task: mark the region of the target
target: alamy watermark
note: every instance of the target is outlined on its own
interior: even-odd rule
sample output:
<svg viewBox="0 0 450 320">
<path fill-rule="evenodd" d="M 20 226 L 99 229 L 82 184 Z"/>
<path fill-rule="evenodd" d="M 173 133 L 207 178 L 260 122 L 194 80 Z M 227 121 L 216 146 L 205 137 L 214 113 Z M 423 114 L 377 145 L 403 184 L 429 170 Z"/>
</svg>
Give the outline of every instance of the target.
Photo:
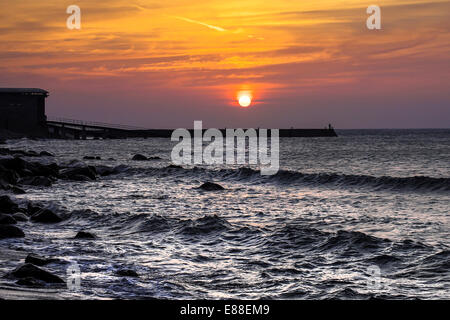
<svg viewBox="0 0 450 320">
<path fill-rule="evenodd" d="M 81 271 L 79 266 L 76 262 L 72 262 L 68 267 L 66 271 L 67 275 L 67 286 L 68 290 L 73 292 L 75 291 L 79 291 L 81 288 Z"/>
<path fill-rule="evenodd" d="M 71 5 L 67 7 L 66 12 L 66 13 L 71 15 L 67 18 L 66 25 L 69 30 L 73 30 L 75 29 L 80 30 L 81 28 L 81 10 L 79 6 L 75 5 Z"/>
<path fill-rule="evenodd" d="M 366 19 L 366 25 L 369 30 L 380 30 L 381 28 L 381 10 L 379 6 L 375 5 L 371 5 L 367 8 L 366 13 L 371 15 Z"/>
<path fill-rule="evenodd" d="M 236 164 L 241 165 L 247 164 L 260 166 L 261 175 L 273 175 L 277 173 L 279 169 L 279 129 L 271 129 L 269 138 L 267 129 L 225 129 L 225 136 L 221 130 L 212 128 L 212 129 L 203 130 L 202 121 L 194 121 L 193 138 L 189 130 L 180 128 L 173 131 L 171 140 L 180 142 L 172 148 L 171 158 L 172 162 L 177 165 L 199 165 L 204 164 L 208 165 L 223 164 L 232 165 Z M 204 147 L 204 142 L 210 144 Z"/>
<path fill-rule="evenodd" d="M 383 280 L 381 268 L 377 265 L 369 265 L 361 275 L 361 271 L 354 271 L 343 269 L 338 269 L 334 271 L 334 275 L 338 278 L 352 281 L 361 280 L 365 281 L 366 286 L 367 290 L 373 292 L 381 290 L 385 288 L 385 281 Z"/>
<path fill-rule="evenodd" d="M 383 288 L 383 284 L 380 267 L 376 265 L 372 265 L 368 267 L 366 271 L 368 275 L 366 278 L 366 284 L 368 289 L 371 290 L 380 290 Z"/>
</svg>

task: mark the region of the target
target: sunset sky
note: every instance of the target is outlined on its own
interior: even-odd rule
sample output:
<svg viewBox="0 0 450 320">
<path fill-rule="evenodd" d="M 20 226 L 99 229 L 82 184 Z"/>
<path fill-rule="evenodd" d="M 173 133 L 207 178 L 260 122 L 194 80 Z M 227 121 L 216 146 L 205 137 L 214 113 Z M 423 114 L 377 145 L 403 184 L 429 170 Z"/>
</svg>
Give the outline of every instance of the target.
<svg viewBox="0 0 450 320">
<path fill-rule="evenodd" d="M 0 87 L 38 87 L 51 91 L 47 103 L 47 115 L 158 128 L 192 127 L 194 120 L 202 120 L 207 127 L 322 127 L 331 122 L 336 128 L 407 128 L 450 127 L 450 1 L 414 1 L 392 0 L 381 1 L 279 0 L 165 0 L 103 0 L 99 1 L 57 0 L 2 0 L 0 14 Z M 372 4 L 381 6 L 382 30 L 367 30 L 366 25 L 366 8 Z M 66 8 L 73 3 L 81 8 L 81 30 L 68 30 Z M 250 91 L 254 100 L 249 108 L 240 108 L 236 100 L 240 90 Z"/>
</svg>

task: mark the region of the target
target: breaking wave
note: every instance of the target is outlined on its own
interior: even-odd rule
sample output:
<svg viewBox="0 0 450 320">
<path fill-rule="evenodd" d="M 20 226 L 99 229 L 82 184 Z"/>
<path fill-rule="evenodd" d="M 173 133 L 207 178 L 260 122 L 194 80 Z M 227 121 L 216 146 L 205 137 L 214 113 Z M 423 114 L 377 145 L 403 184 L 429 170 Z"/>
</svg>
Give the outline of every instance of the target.
<svg viewBox="0 0 450 320">
<path fill-rule="evenodd" d="M 434 192 L 443 192 L 450 191 L 450 178 L 437 178 L 425 176 L 402 177 L 382 176 L 379 177 L 367 175 L 351 175 L 335 173 L 304 173 L 295 171 L 281 170 L 276 174 L 271 176 L 261 176 L 260 171 L 245 167 L 237 169 L 226 169 L 214 170 L 197 167 L 191 168 L 186 168 L 175 166 L 170 166 L 162 168 L 134 169 L 130 171 L 135 173 L 144 171 L 146 174 L 168 176 L 172 175 L 195 176 L 203 177 L 212 179 L 259 183 L 272 183 L 317 186 L 325 185 L 333 187 L 350 187 L 369 188 L 381 191 L 386 190 L 409 191 Z"/>
</svg>

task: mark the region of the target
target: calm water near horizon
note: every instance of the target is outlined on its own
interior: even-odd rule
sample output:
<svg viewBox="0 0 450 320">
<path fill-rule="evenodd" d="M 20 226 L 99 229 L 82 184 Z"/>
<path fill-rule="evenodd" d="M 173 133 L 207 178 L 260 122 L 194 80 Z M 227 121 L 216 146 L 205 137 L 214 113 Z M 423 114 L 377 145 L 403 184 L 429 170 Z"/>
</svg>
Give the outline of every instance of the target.
<svg viewBox="0 0 450 320">
<path fill-rule="evenodd" d="M 50 188 L 26 187 L 27 194 L 15 197 L 20 200 L 41 202 L 70 214 L 70 218 L 57 225 L 28 224 L 26 240 L 6 240 L 4 246 L 59 258 L 63 261 L 51 267 L 58 273 L 67 263 L 76 262 L 81 268 L 81 290 L 77 292 L 64 291 L 61 296 L 72 298 L 159 298 L 318 299 L 333 298 L 352 299 L 376 297 L 391 298 L 450 299 L 450 129 L 431 130 L 338 130 L 338 138 L 280 138 L 280 172 L 274 176 L 261 176 L 256 168 L 223 165 L 168 168 L 173 143 L 166 139 L 98 140 L 76 141 L 52 140 L 23 140 L 9 141 L 7 147 L 25 150 L 49 151 L 57 157 L 38 160 L 69 164 L 74 158 L 94 166 L 120 167 L 117 174 L 91 182 L 74 182 L 58 180 Z M 94 241 L 82 242 L 71 239 L 78 230 L 90 230 L 99 237 Z M 195 189 L 205 181 L 213 181 L 225 187 L 225 191 L 207 192 Z M 113 272 L 122 267 L 134 269 L 140 278 L 119 278 Z M 162 158 L 154 161 L 137 162 L 130 159 L 137 153 Z M 5 273 L 15 267 L 13 262 L 0 265 L 0 273 Z M 100 156 L 103 160 L 81 160 L 85 156 Z M 381 272 L 376 279 L 369 271 L 375 269 Z M 374 287 L 369 284 L 374 281 L 380 285 Z"/>
</svg>

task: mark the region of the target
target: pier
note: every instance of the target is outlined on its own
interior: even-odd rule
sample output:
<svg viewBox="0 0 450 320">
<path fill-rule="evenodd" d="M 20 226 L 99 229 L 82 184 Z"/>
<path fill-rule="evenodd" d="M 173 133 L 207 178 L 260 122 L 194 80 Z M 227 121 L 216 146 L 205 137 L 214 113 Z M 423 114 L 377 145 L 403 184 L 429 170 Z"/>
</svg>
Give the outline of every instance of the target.
<svg viewBox="0 0 450 320">
<path fill-rule="evenodd" d="M 124 125 L 103 123 L 99 122 L 92 122 L 77 120 L 62 118 L 55 118 L 49 117 L 47 120 L 48 135 L 52 138 L 69 139 L 113 139 L 136 138 L 170 138 L 174 129 L 150 129 Z M 328 128 L 320 129 L 279 129 L 280 137 L 338 137 L 335 131 L 330 125 Z M 227 129 L 220 129 L 224 135 Z M 193 134 L 194 130 L 188 130 Z M 256 130 L 259 134 L 258 129 Z"/>
<path fill-rule="evenodd" d="M 48 117 L 45 112 L 45 100 L 50 95 L 48 91 L 38 88 L 0 88 L 0 132 L 16 133 L 21 136 L 43 138 L 72 139 L 78 140 L 93 139 L 114 139 L 137 138 L 170 138 L 174 129 L 152 129 L 126 125 L 84 121 L 64 118 Z M 334 129 L 329 124 L 328 128 L 320 129 L 280 129 L 279 132 L 280 137 L 336 137 L 337 135 Z M 221 129 L 224 136 L 226 129 Z M 193 134 L 193 128 L 189 131 Z M 256 130 L 259 135 L 258 129 Z"/>
</svg>

